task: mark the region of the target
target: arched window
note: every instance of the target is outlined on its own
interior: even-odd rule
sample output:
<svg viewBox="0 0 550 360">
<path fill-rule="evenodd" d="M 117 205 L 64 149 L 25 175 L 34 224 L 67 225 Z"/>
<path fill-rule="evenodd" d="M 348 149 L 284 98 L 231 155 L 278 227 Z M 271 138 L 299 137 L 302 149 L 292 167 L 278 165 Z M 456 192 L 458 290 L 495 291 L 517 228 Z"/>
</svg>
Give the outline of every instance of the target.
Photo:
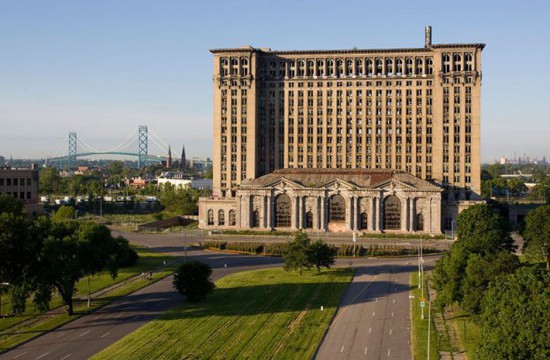
<svg viewBox="0 0 550 360">
<path fill-rule="evenodd" d="M 467 53 L 466 55 L 465 53 L 465 71 L 472 71 L 473 69 L 473 59 L 472 54 Z"/>
<path fill-rule="evenodd" d="M 329 222 L 341 222 L 345 221 L 345 199 L 340 195 L 337 194 L 330 197 L 329 202 Z"/>
<path fill-rule="evenodd" d="M 275 199 L 274 209 L 275 213 L 274 215 L 275 223 L 275 227 L 291 227 L 291 201 L 290 197 L 286 194 L 279 194 Z"/>
<path fill-rule="evenodd" d="M 413 74 L 413 60 L 411 58 L 407 58 L 406 61 L 406 65 L 405 74 L 407 75 L 409 75 Z"/>
<path fill-rule="evenodd" d="M 424 231 L 424 217 L 422 213 L 419 213 L 416 218 L 416 230 L 419 231 Z"/>
<path fill-rule="evenodd" d="M 383 222 L 385 230 L 400 230 L 401 226 L 401 203 L 398 197 L 394 195 L 389 195 L 384 201 L 384 217 Z"/>
<path fill-rule="evenodd" d="M 222 225 L 221 226 L 225 225 L 225 215 L 224 210 L 220 209 L 218 212 L 218 225 Z"/>
<path fill-rule="evenodd" d="M 352 75 L 353 73 L 353 60 L 349 59 L 347 60 L 346 61 L 346 75 Z"/>
<path fill-rule="evenodd" d="M 252 219 L 251 226 L 252 228 L 256 228 L 260 226 L 260 218 L 258 210 L 254 210 L 252 214 Z"/>
<path fill-rule="evenodd" d="M 396 61 L 396 72 L 399 76 L 400 75 L 403 73 L 403 60 L 399 58 Z"/>
<path fill-rule="evenodd" d="M 416 74 L 419 75 L 420 75 L 424 73 L 423 64 L 424 63 L 422 58 L 417 58 L 416 61 Z"/>
<path fill-rule="evenodd" d="M 298 76 L 304 76 L 305 74 L 305 62 L 303 60 L 299 60 L 298 63 Z"/>
<path fill-rule="evenodd" d="M 453 57 L 453 63 L 454 65 L 453 70 L 456 71 L 462 71 L 462 58 L 460 54 L 454 54 Z"/>
<path fill-rule="evenodd" d="M 313 213 L 310 211 L 309 210 L 306 214 L 306 218 L 305 227 L 306 229 L 313 228 Z"/>
<path fill-rule="evenodd" d="M 230 210 L 229 213 L 229 225 L 231 226 L 235 226 L 236 224 L 236 214 L 234 210 Z"/>
<path fill-rule="evenodd" d="M 316 74 L 317 76 L 321 76 L 325 75 L 324 66 L 324 61 L 322 60 L 317 60 L 317 67 Z"/>
<path fill-rule="evenodd" d="M 363 65 L 363 61 L 361 59 L 357 59 L 355 63 L 356 65 L 356 69 L 357 75 L 362 76 L 364 74 Z"/>
<path fill-rule="evenodd" d="M 366 62 L 366 71 L 368 76 L 372 75 L 373 71 L 373 61 L 371 59 L 367 59 Z"/>
<path fill-rule="evenodd" d="M 444 54 L 443 57 L 443 72 L 446 73 L 450 72 L 451 71 L 450 64 L 450 55 L 448 54 Z"/>
<path fill-rule="evenodd" d="M 430 75 L 433 74 L 433 62 L 432 58 L 428 58 L 426 61 L 426 73 Z"/>
<path fill-rule="evenodd" d="M 393 74 L 393 60 L 391 59 L 386 59 L 386 73 L 389 74 Z"/>
<path fill-rule="evenodd" d="M 383 70 L 383 61 L 380 59 L 376 59 L 376 69 L 375 74 L 380 75 L 382 74 Z"/>
<path fill-rule="evenodd" d="M 366 212 L 362 212 L 360 216 L 360 229 L 367 229 L 368 227 L 368 215 Z"/>
<path fill-rule="evenodd" d="M 315 62 L 312 60 L 308 60 L 307 63 L 307 76 L 313 76 L 314 74 L 314 68 Z"/>
<path fill-rule="evenodd" d="M 209 209 L 207 215 L 208 226 L 209 225 L 214 225 L 214 211 L 211 209 Z"/>
<path fill-rule="evenodd" d="M 337 61 L 337 74 L 339 77 L 343 75 L 344 71 L 344 64 L 343 60 L 339 59 Z"/>
<path fill-rule="evenodd" d="M 332 60 L 327 60 L 327 72 L 329 76 L 335 75 L 334 74 L 334 61 Z"/>
</svg>

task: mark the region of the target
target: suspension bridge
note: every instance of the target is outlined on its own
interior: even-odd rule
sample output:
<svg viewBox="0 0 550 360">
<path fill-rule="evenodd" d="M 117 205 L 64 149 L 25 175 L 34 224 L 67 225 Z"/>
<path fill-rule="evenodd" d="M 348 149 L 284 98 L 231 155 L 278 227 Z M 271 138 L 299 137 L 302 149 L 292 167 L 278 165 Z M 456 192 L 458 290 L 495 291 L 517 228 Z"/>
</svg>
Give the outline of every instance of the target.
<svg viewBox="0 0 550 360">
<path fill-rule="evenodd" d="M 135 157 L 137 160 L 138 168 L 154 163 L 166 161 L 167 155 L 153 155 L 149 153 L 150 148 L 149 140 L 160 149 L 168 150 L 169 146 L 145 125 L 139 125 L 137 132 L 133 133 L 120 144 L 108 150 L 103 151 L 95 148 L 86 143 L 82 138 L 78 137 L 76 132 L 70 132 L 68 138 L 68 150 L 67 154 L 45 158 L 46 164 L 63 164 L 70 168 L 76 165 L 76 159 L 81 157 L 113 155 Z"/>
</svg>

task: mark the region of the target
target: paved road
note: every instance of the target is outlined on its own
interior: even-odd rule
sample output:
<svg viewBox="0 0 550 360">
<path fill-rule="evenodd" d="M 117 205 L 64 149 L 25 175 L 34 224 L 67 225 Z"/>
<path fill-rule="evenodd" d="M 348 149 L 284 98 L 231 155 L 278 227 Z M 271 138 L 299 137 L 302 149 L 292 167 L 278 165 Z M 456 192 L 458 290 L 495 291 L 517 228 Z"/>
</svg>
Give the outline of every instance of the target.
<svg viewBox="0 0 550 360">
<path fill-rule="evenodd" d="M 124 297 L 97 311 L 82 317 L 1 355 L 0 359 L 45 359 L 71 360 L 88 358 L 157 317 L 174 306 L 182 302 L 182 297 L 172 289 L 172 277 L 168 277 L 141 290 Z M 221 254 L 194 249 L 188 251 L 188 255 L 196 259 L 210 264 L 213 268 L 213 279 L 216 280 L 226 275 L 237 272 L 264 267 L 272 267 L 281 263 L 281 258 L 274 258 Z"/>
<path fill-rule="evenodd" d="M 318 353 L 318 359 L 357 358 L 382 359 L 388 350 L 391 359 L 409 359 L 408 272 L 416 270 L 416 266 L 405 263 L 415 261 L 410 259 L 389 260 L 385 259 L 369 259 L 365 260 L 354 260 L 353 265 L 356 269 L 356 276 L 350 286 L 334 321 Z M 52 359 L 67 360 L 88 358 L 157 317 L 183 300 L 172 288 L 172 278 L 168 277 L 148 287 L 122 298 L 99 310 L 74 321 L 1 355 L 0 359 Z M 213 280 L 238 271 L 281 265 L 282 259 L 217 253 L 193 249 L 184 250 L 182 234 L 158 235 L 138 234 L 114 231 L 114 235 L 123 235 L 132 242 L 182 259 L 185 255 L 210 264 L 213 268 Z M 349 260 L 339 260 L 336 264 L 349 265 Z"/>
<path fill-rule="evenodd" d="M 417 269 L 414 259 L 370 259 L 367 266 L 363 265 L 356 268 L 354 278 L 346 292 L 335 317 L 318 351 L 316 359 L 411 359 L 410 330 L 410 323 L 409 274 Z M 426 270 L 433 264 L 433 258 L 426 258 Z"/>
</svg>

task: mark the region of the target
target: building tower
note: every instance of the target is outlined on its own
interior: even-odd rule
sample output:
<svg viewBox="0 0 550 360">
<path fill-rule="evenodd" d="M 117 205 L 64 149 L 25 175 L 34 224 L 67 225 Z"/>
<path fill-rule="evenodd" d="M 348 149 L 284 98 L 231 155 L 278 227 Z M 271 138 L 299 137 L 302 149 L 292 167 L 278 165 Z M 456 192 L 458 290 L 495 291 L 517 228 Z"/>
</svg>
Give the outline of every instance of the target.
<svg viewBox="0 0 550 360">
<path fill-rule="evenodd" d="M 171 168 L 172 164 L 171 148 L 169 144 L 168 148 L 168 152 L 166 162 L 166 168 Z"/>
</svg>

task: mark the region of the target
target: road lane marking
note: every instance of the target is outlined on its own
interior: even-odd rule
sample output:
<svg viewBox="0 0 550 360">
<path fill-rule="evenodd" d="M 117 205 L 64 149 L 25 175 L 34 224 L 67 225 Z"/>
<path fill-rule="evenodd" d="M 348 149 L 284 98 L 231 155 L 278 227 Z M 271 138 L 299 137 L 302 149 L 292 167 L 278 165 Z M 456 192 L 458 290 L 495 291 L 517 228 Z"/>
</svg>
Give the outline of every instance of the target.
<svg viewBox="0 0 550 360">
<path fill-rule="evenodd" d="M 374 281 L 377 277 L 379 275 L 376 275 L 372 280 L 372 281 L 365 286 L 347 305 L 354 303 L 357 298 L 366 290 L 368 289 L 368 288 Z M 331 326 L 332 327 L 345 312 L 347 309 L 347 307 L 345 305 L 343 308 L 342 306 L 342 311 L 336 316 Z"/>
<path fill-rule="evenodd" d="M 118 317 L 122 316 L 122 313 L 120 313 L 116 315 L 115 318 L 120 318 Z"/>
<path fill-rule="evenodd" d="M 89 330 L 87 331 L 86 331 L 83 333 L 78 336 L 80 337 L 84 336 L 90 332 L 90 330 Z"/>
<path fill-rule="evenodd" d="M 394 312 L 392 312 L 391 315 L 392 319 L 394 316 Z"/>
<path fill-rule="evenodd" d="M 372 328 L 369 328 L 369 335 L 371 332 Z"/>
<path fill-rule="evenodd" d="M 373 312 L 373 318 L 375 316 L 375 312 Z"/>
<path fill-rule="evenodd" d="M 104 334 L 99 338 L 104 338 L 110 334 L 110 332 L 108 332 Z"/>
<path fill-rule="evenodd" d="M 389 334 L 392 335 L 392 329 L 390 329 Z"/>
<path fill-rule="evenodd" d="M 393 299 L 393 303 L 395 304 L 395 299 Z"/>
<path fill-rule="evenodd" d="M 390 357 L 390 349 L 388 349 L 388 351 L 387 356 Z"/>
<path fill-rule="evenodd" d="M 72 354 L 69 354 L 64 357 L 59 360 L 64 360 L 70 357 Z"/>
<path fill-rule="evenodd" d="M 48 352 L 47 352 L 43 354 L 38 357 L 36 357 L 36 360 L 37 360 L 43 357 L 48 355 L 50 353 Z"/>
<path fill-rule="evenodd" d="M 13 359 L 16 359 L 28 353 L 26 351 L 22 353 L 13 357 Z"/>
<path fill-rule="evenodd" d="M 344 344 L 341 349 L 341 354 L 344 350 Z"/>
<path fill-rule="evenodd" d="M 365 349 L 364 354 L 367 355 L 368 349 L 368 347 L 365 347 Z"/>
</svg>

